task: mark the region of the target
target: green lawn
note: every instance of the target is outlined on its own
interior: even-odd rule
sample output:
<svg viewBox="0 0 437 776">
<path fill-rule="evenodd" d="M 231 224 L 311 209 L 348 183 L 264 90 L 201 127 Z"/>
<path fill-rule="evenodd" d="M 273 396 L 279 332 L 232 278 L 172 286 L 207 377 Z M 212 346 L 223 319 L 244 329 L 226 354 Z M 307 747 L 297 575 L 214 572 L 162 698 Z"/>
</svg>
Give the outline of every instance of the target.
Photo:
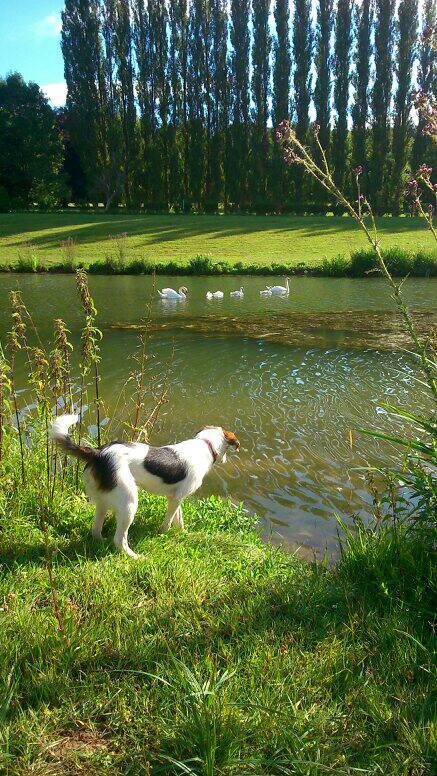
<svg viewBox="0 0 437 776">
<path fill-rule="evenodd" d="M 31 242 L 40 260 L 49 265 L 63 260 L 65 256 L 60 243 L 70 237 L 76 241 L 75 259 L 87 263 L 117 255 L 116 235 L 126 232 L 126 259 L 147 259 L 156 263 L 178 261 L 183 265 L 197 254 L 209 254 L 215 260 L 227 260 L 260 265 L 273 262 L 320 264 L 325 257 L 330 258 L 342 254 L 348 258 L 352 250 L 367 247 L 365 238 L 353 221 L 348 217 L 242 216 L 159 216 L 87 214 L 64 213 L 60 214 L 0 214 L 0 263 L 14 263 L 26 250 L 26 243 Z M 413 251 L 435 248 L 432 239 L 420 219 L 387 217 L 378 219 L 383 248 L 394 246 Z"/>
</svg>

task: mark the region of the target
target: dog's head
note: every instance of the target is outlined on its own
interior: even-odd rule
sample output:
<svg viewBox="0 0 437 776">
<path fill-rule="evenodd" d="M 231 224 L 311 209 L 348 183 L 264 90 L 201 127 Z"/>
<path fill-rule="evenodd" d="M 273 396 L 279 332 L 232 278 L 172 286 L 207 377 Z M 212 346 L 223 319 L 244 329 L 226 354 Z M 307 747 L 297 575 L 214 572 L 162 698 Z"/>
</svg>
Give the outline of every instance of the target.
<svg viewBox="0 0 437 776">
<path fill-rule="evenodd" d="M 211 431 L 211 435 L 217 439 L 217 442 L 221 442 L 220 446 L 222 451 L 217 450 L 223 462 L 226 462 L 226 452 L 229 447 L 233 447 L 238 451 L 240 447 L 240 442 L 234 433 L 221 427 L 207 425 L 199 429 L 195 435 L 196 437 L 204 432 Z"/>
<path fill-rule="evenodd" d="M 228 430 L 223 428 L 222 431 L 226 441 L 228 445 L 234 446 L 237 451 L 238 451 L 240 447 L 240 442 L 234 433 Z"/>
</svg>

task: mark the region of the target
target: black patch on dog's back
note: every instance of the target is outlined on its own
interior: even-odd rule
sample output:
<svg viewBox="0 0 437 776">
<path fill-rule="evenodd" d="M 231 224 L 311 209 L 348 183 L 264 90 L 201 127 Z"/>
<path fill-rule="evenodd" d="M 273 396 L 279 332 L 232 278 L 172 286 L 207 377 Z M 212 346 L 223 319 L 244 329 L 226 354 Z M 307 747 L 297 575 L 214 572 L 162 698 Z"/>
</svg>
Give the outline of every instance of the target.
<svg viewBox="0 0 437 776">
<path fill-rule="evenodd" d="M 143 462 L 143 466 L 149 473 L 158 477 L 166 484 L 175 484 L 183 480 L 188 475 L 188 469 L 186 464 L 172 448 L 164 447 L 155 448 L 151 446 Z"/>
<path fill-rule="evenodd" d="M 102 451 L 97 455 L 86 465 L 85 469 L 88 469 L 92 474 L 95 480 L 99 490 L 108 492 L 114 489 L 117 484 L 116 472 L 117 470 L 117 462 L 115 457 Z"/>
</svg>

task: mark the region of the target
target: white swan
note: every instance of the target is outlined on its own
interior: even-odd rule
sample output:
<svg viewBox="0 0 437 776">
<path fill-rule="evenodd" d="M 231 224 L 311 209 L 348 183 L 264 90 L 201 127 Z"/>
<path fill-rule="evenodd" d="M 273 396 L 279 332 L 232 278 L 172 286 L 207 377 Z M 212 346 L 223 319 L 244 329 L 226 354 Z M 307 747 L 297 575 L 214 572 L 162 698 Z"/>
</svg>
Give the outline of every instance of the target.
<svg viewBox="0 0 437 776">
<path fill-rule="evenodd" d="M 231 291 L 230 294 L 231 297 L 236 297 L 240 298 L 244 297 L 244 290 L 242 286 L 240 289 L 240 290 Z"/>
<path fill-rule="evenodd" d="M 206 298 L 209 299 L 214 299 L 212 298 L 218 299 L 222 299 L 224 295 L 222 291 L 210 292 L 209 290 L 206 294 Z"/>
<path fill-rule="evenodd" d="M 158 289 L 158 293 L 161 299 L 172 300 L 186 300 L 188 291 L 186 287 L 180 287 L 177 292 L 171 288 L 165 288 L 160 291 Z"/>
<path fill-rule="evenodd" d="M 270 288 L 270 290 L 272 294 L 283 295 L 288 295 L 289 293 L 289 277 L 285 278 L 286 282 L 286 285 L 284 286 L 277 285 Z"/>
<path fill-rule="evenodd" d="M 270 287 L 265 288 L 267 289 L 261 290 L 260 289 L 259 294 L 263 296 L 271 296 L 272 294 L 272 292 Z"/>
</svg>

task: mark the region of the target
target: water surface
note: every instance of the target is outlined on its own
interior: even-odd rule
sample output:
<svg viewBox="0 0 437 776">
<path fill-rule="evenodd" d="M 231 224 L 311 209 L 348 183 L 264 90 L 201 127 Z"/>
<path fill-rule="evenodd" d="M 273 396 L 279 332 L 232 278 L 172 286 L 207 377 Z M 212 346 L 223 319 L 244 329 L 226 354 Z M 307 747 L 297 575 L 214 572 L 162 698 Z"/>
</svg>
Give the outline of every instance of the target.
<svg viewBox="0 0 437 776">
<path fill-rule="evenodd" d="M 259 292 L 272 278 L 157 278 L 158 287 L 186 285 L 190 293 L 184 303 L 163 303 L 153 291 L 151 277 L 91 277 L 90 282 L 104 336 L 102 347 L 102 390 L 110 416 L 138 343 L 136 331 L 112 328 L 114 324 L 139 324 L 151 299 L 150 314 L 156 330 L 151 334 L 147 371 L 163 384 L 169 361 L 171 389 L 151 441 L 156 444 L 186 439 L 203 424 L 220 424 L 233 430 L 243 443 L 239 454 L 230 456 L 225 466 L 217 466 L 203 487 L 202 494 L 215 493 L 243 502 L 260 515 L 273 538 L 317 548 L 333 547 L 336 529 L 334 514 L 369 513 L 370 498 L 357 467 L 398 460 L 399 454 L 395 448 L 360 435 L 354 429 L 371 425 L 382 430 L 393 428 L 381 403 L 388 402 L 411 407 L 425 404 L 414 380 L 415 370 L 407 354 L 390 346 L 394 331 L 390 311 L 394 306 L 382 280 L 293 278 L 289 298 L 260 297 Z M 74 279 L 69 276 L 4 276 L 0 277 L 0 333 L 3 337 L 9 324 L 7 291 L 19 285 L 45 342 L 52 337 L 52 318 L 63 317 L 70 328 L 72 341 L 78 342 L 81 320 L 74 289 Z M 415 309 L 435 306 L 435 283 L 427 279 L 413 279 L 405 283 L 405 298 Z M 224 301 L 206 301 L 205 292 L 218 289 L 225 291 Z M 229 298 L 229 290 L 245 286 L 245 299 Z M 352 341 L 348 333 L 355 324 L 360 336 Z M 385 339 L 375 339 L 375 332 L 386 331 Z"/>
</svg>

